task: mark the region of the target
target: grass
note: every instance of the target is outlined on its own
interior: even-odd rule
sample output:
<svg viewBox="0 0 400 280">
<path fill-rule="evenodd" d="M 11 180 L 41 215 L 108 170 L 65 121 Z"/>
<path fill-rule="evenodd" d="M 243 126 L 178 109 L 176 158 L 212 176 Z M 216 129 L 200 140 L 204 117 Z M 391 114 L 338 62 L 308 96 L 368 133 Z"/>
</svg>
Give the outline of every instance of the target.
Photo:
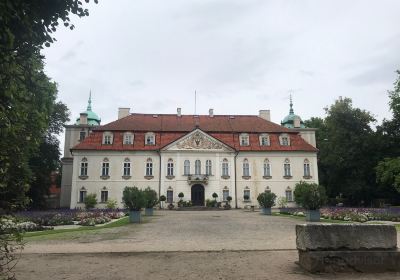
<svg viewBox="0 0 400 280">
<path fill-rule="evenodd" d="M 83 226 L 78 228 L 62 229 L 49 230 L 32 232 L 28 232 L 23 235 L 24 239 L 26 238 L 44 236 L 54 235 L 75 232 L 79 232 L 92 231 L 110 228 L 112 228 L 124 226 L 129 224 L 129 216 L 128 218 L 127 216 L 122 218 L 104 225 L 96 226 Z"/>
</svg>

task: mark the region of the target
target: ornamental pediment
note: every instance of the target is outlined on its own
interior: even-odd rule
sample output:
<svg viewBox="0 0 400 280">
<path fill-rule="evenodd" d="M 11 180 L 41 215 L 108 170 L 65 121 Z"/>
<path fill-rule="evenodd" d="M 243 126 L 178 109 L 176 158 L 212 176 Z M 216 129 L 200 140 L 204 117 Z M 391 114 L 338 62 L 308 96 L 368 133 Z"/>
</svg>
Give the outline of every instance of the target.
<svg viewBox="0 0 400 280">
<path fill-rule="evenodd" d="M 211 150 L 228 151 L 232 151 L 232 149 L 223 143 L 209 135 L 199 129 L 197 129 L 182 138 L 177 140 L 171 144 L 167 146 L 164 150 Z"/>
</svg>

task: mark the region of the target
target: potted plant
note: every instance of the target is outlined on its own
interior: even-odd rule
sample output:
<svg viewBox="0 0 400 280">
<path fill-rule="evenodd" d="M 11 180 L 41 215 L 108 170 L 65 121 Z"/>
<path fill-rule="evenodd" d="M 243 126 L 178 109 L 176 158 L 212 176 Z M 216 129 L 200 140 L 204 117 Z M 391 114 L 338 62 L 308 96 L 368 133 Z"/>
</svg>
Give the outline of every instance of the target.
<svg viewBox="0 0 400 280">
<path fill-rule="evenodd" d="M 287 205 L 288 201 L 287 201 L 286 197 L 280 197 L 277 199 L 277 203 L 279 210 L 280 213 L 286 213 L 287 211 Z"/>
<path fill-rule="evenodd" d="M 217 203 L 218 194 L 214 192 L 212 195 L 212 196 L 214 199 L 215 203 L 214 207 L 219 205 Z"/>
<path fill-rule="evenodd" d="M 295 202 L 306 209 L 306 221 L 315 222 L 320 222 L 320 213 L 319 209 L 325 204 L 327 199 L 326 195 L 325 188 L 315 183 L 309 183 L 302 181 L 298 183 L 297 182 L 294 193 Z"/>
<path fill-rule="evenodd" d="M 158 202 L 157 196 L 158 196 L 156 191 L 155 191 L 149 187 L 148 187 L 142 192 L 144 193 L 145 201 L 145 215 L 148 216 L 153 216 L 154 208 L 154 207 Z"/>
<path fill-rule="evenodd" d="M 248 202 L 250 198 L 249 194 L 248 196 L 246 193 L 243 197 L 244 202 Z"/>
<path fill-rule="evenodd" d="M 97 203 L 97 201 L 96 194 L 94 193 L 90 194 L 89 194 L 86 196 L 84 201 L 85 207 L 87 210 L 95 208 L 95 207 Z"/>
<path fill-rule="evenodd" d="M 125 205 L 125 207 L 129 209 L 129 221 L 132 223 L 140 223 L 141 221 L 141 210 L 146 204 L 146 200 L 143 191 L 140 190 L 136 187 L 125 187 L 122 199 Z"/>
<path fill-rule="evenodd" d="M 232 197 L 231 196 L 227 196 L 225 206 L 224 204 L 224 209 L 229 210 L 227 209 L 231 209 L 231 207 L 230 202 L 232 201 Z"/>
<path fill-rule="evenodd" d="M 178 207 L 182 207 L 183 205 L 183 200 L 182 200 L 184 196 L 183 192 L 180 192 L 178 195 L 178 196 L 180 199 L 178 202 Z"/>
<path fill-rule="evenodd" d="M 166 200 L 166 196 L 165 195 L 161 195 L 159 199 L 160 203 L 160 208 L 163 209 L 163 205 Z"/>
<path fill-rule="evenodd" d="M 271 192 L 263 192 L 258 195 L 257 200 L 258 201 L 260 206 L 261 206 L 262 214 L 267 215 L 271 215 L 272 212 L 271 209 L 275 204 L 276 196 L 277 195 Z"/>
</svg>

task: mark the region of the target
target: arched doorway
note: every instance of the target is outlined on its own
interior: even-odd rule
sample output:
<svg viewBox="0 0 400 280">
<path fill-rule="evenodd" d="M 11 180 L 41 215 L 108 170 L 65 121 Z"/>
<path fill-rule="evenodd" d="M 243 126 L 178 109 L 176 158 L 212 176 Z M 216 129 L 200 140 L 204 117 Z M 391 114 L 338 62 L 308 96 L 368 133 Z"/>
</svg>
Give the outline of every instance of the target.
<svg viewBox="0 0 400 280">
<path fill-rule="evenodd" d="M 196 206 L 204 206 L 204 197 L 205 199 L 204 190 L 204 186 L 200 184 L 196 184 L 192 186 L 191 191 L 191 200 L 193 205 Z"/>
</svg>

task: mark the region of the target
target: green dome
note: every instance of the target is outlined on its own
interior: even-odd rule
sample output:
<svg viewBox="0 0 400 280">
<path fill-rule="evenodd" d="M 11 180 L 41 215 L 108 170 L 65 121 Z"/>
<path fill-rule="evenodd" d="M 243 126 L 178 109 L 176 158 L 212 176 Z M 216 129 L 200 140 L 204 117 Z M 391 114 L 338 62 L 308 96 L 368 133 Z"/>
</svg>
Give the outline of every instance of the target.
<svg viewBox="0 0 400 280">
<path fill-rule="evenodd" d="M 90 94 L 86 111 L 82 112 L 87 114 L 87 119 L 88 125 L 90 125 L 95 126 L 100 125 L 101 120 L 99 116 L 94 112 L 92 111 L 91 106 L 91 92 Z M 80 123 L 80 117 L 76 119 L 76 125 L 79 125 Z"/>
<path fill-rule="evenodd" d="M 292 99 L 292 97 L 290 97 L 290 106 L 289 115 L 288 115 L 282 120 L 281 125 L 287 128 L 294 128 L 294 120 L 298 118 L 300 121 L 300 128 L 305 128 L 304 122 L 302 120 L 299 115 L 294 114 Z"/>
</svg>

